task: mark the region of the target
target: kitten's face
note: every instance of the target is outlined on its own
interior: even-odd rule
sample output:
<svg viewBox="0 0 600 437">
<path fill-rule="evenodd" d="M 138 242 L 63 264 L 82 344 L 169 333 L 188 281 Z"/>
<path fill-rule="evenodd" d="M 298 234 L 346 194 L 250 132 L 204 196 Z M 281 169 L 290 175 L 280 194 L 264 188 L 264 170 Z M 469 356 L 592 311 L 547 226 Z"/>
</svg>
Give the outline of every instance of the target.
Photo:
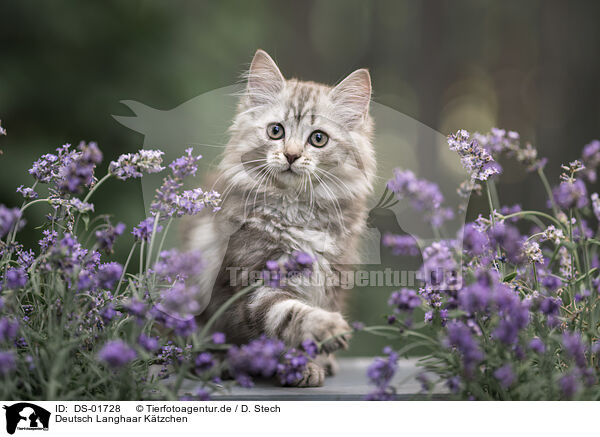
<svg viewBox="0 0 600 437">
<path fill-rule="evenodd" d="M 357 70 L 334 88 L 319 84 L 294 80 L 285 80 L 272 60 L 265 52 L 257 51 L 248 76 L 248 86 L 232 129 L 233 137 L 226 153 L 224 164 L 232 166 L 242 162 L 244 171 L 235 176 L 240 186 L 254 187 L 259 191 L 292 191 L 326 197 L 352 197 L 354 189 L 360 192 L 370 188 L 370 177 L 374 170 L 374 155 L 370 141 L 371 123 L 368 112 L 371 91 L 369 73 L 365 70 Z"/>
</svg>

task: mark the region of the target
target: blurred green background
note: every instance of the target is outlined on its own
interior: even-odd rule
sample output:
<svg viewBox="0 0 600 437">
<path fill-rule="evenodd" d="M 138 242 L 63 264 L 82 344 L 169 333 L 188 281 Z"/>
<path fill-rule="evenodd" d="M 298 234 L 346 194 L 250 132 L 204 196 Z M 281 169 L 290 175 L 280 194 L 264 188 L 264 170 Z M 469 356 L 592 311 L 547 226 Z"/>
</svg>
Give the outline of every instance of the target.
<svg viewBox="0 0 600 437">
<path fill-rule="evenodd" d="M 26 171 L 40 154 L 47 153 L 63 143 L 96 140 L 105 154 L 105 163 L 124 152 L 138 150 L 144 137 L 114 121 L 111 114 L 132 115 L 119 101 L 126 99 L 139 101 L 158 109 L 168 110 L 199 94 L 235 83 L 258 47 L 272 54 L 286 75 L 333 84 L 354 69 L 367 66 L 372 73 L 375 100 L 446 134 L 461 128 L 484 131 L 495 125 L 518 131 L 550 159 L 546 174 L 554 181 L 560 172 L 560 163 L 577 158 L 583 145 L 600 135 L 600 56 L 600 3 L 552 1 L 375 1 L 343 0 L 275 1 L 108 1 L 98 2 L 5 0 L 0 3 L 0 118 L 9 135 L 1 138 L 0 202 L 13 205 L 21 201 L 13 189 L 31 181 Z M 139 182 L 112 182 L 96 197 L 96 211 L 115 214 L 129 225 L 135 225 L 144 215 Z M 545 202 L 540 185 L 519 167 L 506 167 L 499 189 L 503 203 L 543 207 Z M 354 291 L 351 305 L 352 318 L 372 324 L 381 320 L 389 290 Z M 359 355 L 378 352 L 384 343 L 359 334 L 350 353 Z M 34 244 L 40 236 L 34 231 L 21 236 L 25 243 Z M 124 238 L 117 247 L 117 257 L 124 257 L 129 242 Z M 468 214 L 473 217 L 481 206 L 476 198 L 471 203 Z M 30 209 L 27 219 L 35 224 L 40 212 Z"/>
</svg>

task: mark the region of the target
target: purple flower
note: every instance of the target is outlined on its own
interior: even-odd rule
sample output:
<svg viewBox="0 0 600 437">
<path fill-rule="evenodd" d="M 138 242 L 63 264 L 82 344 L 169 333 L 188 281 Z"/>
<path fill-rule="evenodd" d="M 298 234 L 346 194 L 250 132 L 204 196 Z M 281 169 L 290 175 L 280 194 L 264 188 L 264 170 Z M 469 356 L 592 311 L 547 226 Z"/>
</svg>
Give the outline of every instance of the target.
<svg viewBox="0 0 600 437">
<path fill-rule="evenodd" d="M 161 166 L 163 153 L 164 152 L 156 150 L 142 150 L 132 154 L 130 153 L 121 155 L 116 161 L 112 161 L 109 166 L 109 172 L 117 177 L 118 179 L 125 180 L 132 178 L 139 178 L 143 176 L 143 172 L 148 174 L 157 173 L 165 168 Z"/>
<path fill-rule="evenodd" d="M 29 200 L 33 200 L 39 198 L 38 193 L 33 190 L 33 189 L 28 187 L 24 187 L 24 185 L 20 185 L 17 189 L 16 191 L 22 195 L 24 199 Z"/>
<path fill-rule="evenodd" d="M 7 289 L 16 289 L 24 287 L 26 285 L 28 277 L 27 274 L 23 268 L 16 268 L 12 267 L 6 270 L 5 279 L 4 283 Z"/>
<path fill-rule="evenodd" d="M 420 255 L 420 251 L 417 245 L 416 241 L 412 236 L 408 235 L 401 235 L 385 234 L 382 239 L 383 245 L 391 248 L 394 255 L 399 255 L 416 256 Z"/>
<path fill-rule="evenodd" d="M 396 312 L 405 311 L 410 312 L 414 309 L 420 306 L 421 300 L 416 291 L 411 289 L 405 288 L 393 292 L 390 297 L 388 301 L 388 305 L 394 308 Z"/>
<path fill-rule="evenodd" d="M 276 373 L 280 355 L 284 352 L 284 344 L 278 340 L 273 340 L 261 335 L 261 337 L 243 346 L 234 346 L 230 348 L 227 354 L 227 362 L 232 373 L 237 378 L 241 375 L 248 377 L 255 376 L 259 376 L 265 378 L 270 378 Z"/>
<path fill-rule="evenodd" d="M 106 343 L 98 353 L 98 358 L 107 364 L 111 367 L 116 368 L 122 367 L 135 359 L 137 355 L 134 349 L 124 342 L 120 340 L 113 340 Z"/>
<path fill-rule="evenodd" d="M 523 245 L 526 240 L 526 238 L 522 236 L 517 228 L 511 225 L 499 223 L 488 230 L 488 234 L 493 246 L 498 245 L 504 252 L 509 261 L 515 264 L 519 264 L 525 260 L 523 252 Z"/>
<path fill-rule="evenodd" d="M 198 169 L 197 163 L 202 157 L 201 155 L 195 156 L 192 155 L 192 148 L 185 149 L 185 155 L 182 156 L 174 160 L 169 166 L 175 178 L 182 179 L 188 176 L 195 176 Z"/>
<path fill-rule="evenodd" d="M 215 191 L 210 191 L 206 192 L 199 188 L 184 191 L 175 198 L 175 202 L 172 206 L 172 213 L 169 215 L 174 215 L 178 217 L 185 215 L 192 216 L 198 214 L 207 206 L 211 207 L 215 213 L 217 211 L 221 208 L 219 206 L 221 201 L 220 194 Z"/>
<path fill-rule="evenodd" d="M 436 241 L 424 249 L 423 254 L 423 264 L 421 268 L 421 273 L 426 284 L 435 288 L 452 288 L 456 286 L 458 266 L 454 258 L 448 242 L 442 241 Z"/>
<path fill-rule="evenodd" d="M 0 375 L 5 376 L 17 369 L 16 368 L 16 362 L 15 353 L 12 351 L 0 351 Z"/>
<path fill-rule="evenodd" d="M 290 349 L 284 354 L 282 362 L 277 365 L 277 376 L 282 385 L 294 385 L 302 379 L 304 370 L 308 362 L 307 356 L 302 352 L 295 349 Z"/>
<path fill-rule="evenodd" d="M 514 382 L 516 378 L 511 366 L 507 364 L 494 371 L 494 376 L 499 382 L 502 388 L 506 389 L 510 387 Z"/>
<path fill-rule="evenodd" d="M 391 400 L 393 397 L 393 389 L 391 389 L 390 384 L 397 370 L 397 363 L 399 356 L 391 348 L 386 347 L 383 352 L 388 357 L 376 357 L 367 369 L 367 376 L 370 383 L 376 386 L 376 390 L 367 395 L 366 400 Z"/>
<path fill-rule="evenodd" d="M 579 333 L 571 333 L 565 332 L 562 337 L 562 341 L 564 348 L 567 353 L 575 362 L 577 366 L 581 369 L 585 368 L 587 364 L 586 362 L 585 353 L 586 349 L 582 342 L 581 337 Z"/>
<path fill-rule="evenodd" d="M 585 299 L 591 295 L 591 294 L 590 290 L 584 289 L 580 292 L 582 293 L 576 293 L 574 297 L 575 301 L 578 302 L 584 301 Z"/>
<path fill-rule="evenodd" d="M 184 317 L 199 314 L 202 309 L 200 302 L 200 291 L 197 286 L 187 285 L 181 282 L 177 282 L 169 288 L 163 290 L 160 295 L 161 299 L 159 306 L 161 309 L 176 317 Z"/>
<path fill-rule="evenodd" d="M 507 216 L 512 214 L 517 213 L 522 211 L 522 207 L 518 204 L 513 205 L 509 207 L 510 206 L 503 206 L 500 211 L 500 212 L 503 216 Z M 519 220 L 519 216 L 516 216 L 509 219 L 507 220 L 511 222 L 516 222 Z"/>
<path fill-rule="evenodd" d="M 158 348 L 158 340 L 154 337 L 150 337 L 144 334 L 141 334 L 138 339 L 138 344 L 142 347 L 147 351 L 149 352 L 153 352 L 157 350 Z"/>
<path fill-rule="evenodd" d="M 57 240 L 58 235 L 57 231 L 47 230 L 42 231 L 42 232 L 44 236 L 39 242 L 40 248 L 42 253 L 46 252 L 55 245 Z"/>
<path fill-rule="evenodd" d="M 117 312 L 112 305 L 113 304 L 109 304 L 102 310 L 100 314 L 105 324 L 109 322 L 117 315 Z"/>
<path fill-rule="evenodd" d="M 141 320 L 145 318 L 148 311 L 147 305 L 145 303 L 133 298 L 123 304 L 123 308 L 127 313 L 132 315 L 138 319 Z"/>
<path fill-rule="evenodd" d="M 453 134 L 449 135 L 447 140 L 450 150 L 457 152 L 461 160 L 462 165 L 468 172 L 472 180 L 486 181 L 489 177 L 502 172 L 502 168 L 487 151 L 485 148 L 481 147 L 476 139 L 470 139 L 470 134 L 465 130 L 460 130 Z"/>
<path fill-rule="evenodd" d="M 545 353 L 546 348 L 543 342 L 538 338 L 534 338 L 530 341 L 529 345 L 530 349 L 534 351 L 534 352 L 538 354 L 541 354 Z"/>
<path fill-rule="evenodd" d="M 196 357 L 195 362 L 195 367 L 198 372 L 202 372 L 206 371 L 210 369 L 214 366 L 215 362 L 212 355 L 208 352 L 202 352 Z"/>
<path fill-rule="evenodd" d="M 95 234 L 97 243 L 100 249 L 109 254 L 113 252 L 113 246 L 117 237 L 123 233 L 125 229 L 125 223 L 119 223 L 115 226 L 109 225 L 104 229 L 98 230 Z"/>
<path fill-rule="evenodd" d="M 556 204 L 563 209 L 578 208 L 582 208 L 588 204 L 587 191 L 585 183 L 578 178 L 571 182 L 565 180 L 553 189 L 553 196 Z"/>
<path fill-rule="evenodd" d="M 446 380 L 446 386 L 447 386 L 451 393 L 456 394 L 460 391 L 461 381 L 459 377 L 458 376 L 454 376 L 449 378 Z"/>
<path fill-rule="evenodd" d="M 444 200 L 437 184 L 423 179 L 418 179 L 412 171 L 406 170 L 394 169 L 394 176 L 387 184 L 387 188 L 395 193 L 397 197 L 400 201 L 409 200 L 413 208 L 418 211 L 423 212 L 427 221 L 434 227 L 440 227 L 443 222 L 453 217 L 452 211 L 441 206 Z"/>
<path fill-rule="evenodd" d="M 61 192 L 77 194 L 81 192 L 84 187 L 90 187 L 94 181 L 94 170 L 96 165 L 102 161 L 102 154 L 95 143 L 86 144 L 82 142 L 78 147 L 79 152 L 62 160 L 61 165 L 58 170 L 56 182 L 57 187 Z"/>
<path fill-rule="evenodd" d="M 307 339 L 302 342 L 302 347 L 303 349 L 310 358 L 315 358 L 318 353 L 318 347 L 316 343 L 312 340 L 311 339 Z"/>
<path fill-rule="evenodd" d="M 189 278 L 194 277 L 200 274 L 204 265 L 200 250 L 192 250 L 185 253 L 175 249 L 160 252 L 159 259 L 155 265 L 154 270 L 159 278 L 170 283 L 174 281 L 184 281 Z"/>
<path fill-rule="evenodd" d="M 151 239 L 154 226 L 155 218 L 150 217 L 141 221 L 138 226 L 133 228 L 132 234 L 136 240 L 142 240 L 147 242 Z M 159 223 L 156 228 L 156 233 L 161 232 L 163 228 Z"/>
<path fill-rule="evenodd" d="M 112 289 L 120 279 L 123 272 L 123 268 L 120 264 L 115 262 L 103 264 L 98 268 L 96 279 L 100 288 L 107 289 Z"/>
<path fill-rule="evenodd" d="M 194 333 L 197 329 L 197 325 L 194 317 L 190 316 L 180 317 L 174 317 L 165 311 L 159 304 L 150 309 L 149 314 L 158 323 L 162 324 L 167 328 L 172 329 L 175 334 L 181 337 L 187 337 Z"/>
<path fill-rule="evenodd" d="M 352 329 L 354 329 L 356 331 L 362 331 L 365 327 L 364 323 L 363 323 L 359 321 L 355 321 L 351 323 Z"/>
<path fill-rule="evenodd" d="M 484 357 L 477 342 L 473 337 L 470 328 L 463 323 L 458 321 L 453 321 L 446 326 L 447 336 L 446 342 L 447 346 L 456 348 L 462 356 L 463 362 L 463 366 L 467 375 L 470 376 L 473 372 L 476 366 Z"/>
<path fill-rule="evenodd" d="M 463 250 L 473 256 L 477 256 L 481 255 L 487 251 L 489 247 L 488 237 L 484 233 L 480 232 L 477 226 L 473 223 L 469 223 L 464 226 L 462 233 Z"/>
<path fill-rule="evenodd" d="M 20 226 L 21 218 L 21 213 L 19 208 L 8 208 L 4 205 L 0 205 L 0 238 L 2 238 L 6 235 L 16 226 Z"/>
<path fill-rule="evenodd" d="M 582 157 L 582 161 L 585 168 L 582 172 L 583 177 L 584 177 L 591 183 L 595 183 L 597 179 L 596 169 L 600 164 L 600 141 L 594 140 L 583 147 Z"/>
<path fill-rule="evenodd" d="M 226 340 L 225 334 L 221 332 L 216 332 L 212 334 L 212 342 L 215 344 L 224 344 Z"/>
<path fill-rule="evenodd" d="M 540 306 L 540 311 L 544 314 L 548 316 L 558 316 L 560 308 L 562 306 L 562 302 L 560 298 L 550 297 L 546 297 L 541 301 Z"/>
<path fill-rule="evenodd" d="M 0 343 L 14 341 L 16 337 L 18 332 L 19 324 L 16 320 L 4 317 L 0 319 Z"/>
<path fill-rule="evenodd" d="M 473 314 L 477 312 L 485 312 L 491 299 L 491 291 L 489 286 L 477 282 L 466 287 L 459 292 L 459 303 L 461 308 L 467 312 Z"/>
<path fill-rule="evenodd" d="M 562 285 L 562 281 L 558 278 L 556 276 L 548 275 L 542 278 L 540 282 L 547 290 L 552 292 L 556 290 Z"/>
<path fill-rule="evenodd" d="M 183 186 L 183 179 L 188 176 L 192 176 L 196 174 L 198 168 L 197 163 L 201 156 L 192 156 L 192 148 L 188 148 L 185 155 L 173 161 L 169 166 L 172 170 L 172 174 L 163 179 L 163 183 L 157 191 L 150 208 L 153 213 L 158 213 L 164 217 L 180 217 L 184 215 L 195 215 L 208 206 L 212 207 L 213 211 L 217 211 L 220 209 L 219 205 L 221 201 L 219 193 L 212 191 L 206 192 L 199 188 L 185 191 L 180 194 L 180 190 Z"/>
<path fill-rule="evenodd" d="M 307 276 L 312 273 L 315 258 L 311 255 L 307 253 L 298 251 L 294 251 L 285 261 L 278 262 L 274 260 L 270 260 L 266 262 L 266 271 L 263 272 L 263 278 L 269 286 L 276 288 L 282 287 L 287 279 L 297 277 L 301 275 Z"/>
<path fill-rule="evenodd" d="M 570 374 L 566 374 L 559 379 L 559 387 L 561 391 L 564 398 L 569 399 L 573 397 L 577 391 L 579 387 L 578 381 L 573 373 L 568 373 Z"/>
<path fill-rule="evenodd" d="M 17 261 L 20 267 L 26 270 L 32 265 L 35 259 L 35 255 L 33 251 L 31 249 L 29 250 L 18 250 L 17 255 Z"/>
<path fill-rule="evenodd" d="M 32 168 L 28 171 L 36 180 L 42 183 L 50 183 L 58 176 L 58 172 L 63 160 L 72 159 L 72 157 L 76 152 L 69 150 L 70 146 L 71 145 L 67 144 L 56 150 L 59 152 L 58 156 L 53 154 L 48 154 L 44 155 L 39 159 L 33 163 Z"/>
</svg>

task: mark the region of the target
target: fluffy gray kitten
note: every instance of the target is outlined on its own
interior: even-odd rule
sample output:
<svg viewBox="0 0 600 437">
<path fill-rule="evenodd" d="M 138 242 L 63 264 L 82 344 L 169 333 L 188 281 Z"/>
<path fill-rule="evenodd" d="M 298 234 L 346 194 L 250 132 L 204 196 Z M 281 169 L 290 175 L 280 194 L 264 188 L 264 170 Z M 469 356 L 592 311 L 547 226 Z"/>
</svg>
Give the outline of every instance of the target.
<svg viewBox="0 0 600 437">
<path fill-rule="evenodd" d="M 212 217 L 200 218 L 187 236 L 189 245 L 203 251 L 207 264 L 202 286 L 212 291 L 205 312 L 199 317 L 201 322 L 207 320 L 226 300 L 243 287 L 243 272 L 262 272 L 268 260 L 284 260 L 295 251 L 307 252 L 314 257 L 315 280 L 300 278 L 288 281 L 280 288 L 262 286 L 240 299 L 219 318 L 214 330 L 225 332 L 229 341 L 237 343 L 247 342 L 263 334 L 283 341 L 288 347 L 297 347 L 306 339 L 324 343 L 320 355 L 307 368 L 300 386 L 322 386 L 325 374 L 336 371 L 332 353 L 347 346 L 350 328 L 341 313 L 343 293 L 337 280 L 339 271 L 359 262 L 358 249 L 359 237 L 365 228 L 368 196 L 372 191 L 376 168 L 374 151 L 371 143 L 372 123 L 369 113 L 371 90 L 370 75 L 366 69 L 356 70 L 335 87 L 292 79 L 286 80 L 270 56 L 262 50 L 257 50 L 247 76 L 247 85 L 231 128 L 231 138 L 225 150 L 215 187 L 223 196 L 222 210 Z"/>
</svg>

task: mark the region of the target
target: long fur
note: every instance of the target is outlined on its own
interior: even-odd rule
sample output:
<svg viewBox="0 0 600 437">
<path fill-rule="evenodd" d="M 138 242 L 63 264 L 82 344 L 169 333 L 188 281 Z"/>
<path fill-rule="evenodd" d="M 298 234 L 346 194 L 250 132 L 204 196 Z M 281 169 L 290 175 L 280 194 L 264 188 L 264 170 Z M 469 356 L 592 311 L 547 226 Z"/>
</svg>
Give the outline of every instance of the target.
<svg viewBox="0 0 600 437">
<path fill-rule="evenodd" d="M 209 304 L 199 320 L 204 322 L 243 285 L 231 283 L 232 267 L 257 272 L 264 270 L 266 261 L 284 259 L 294 251 L 308 252 L 316 258 L 315 271 L 327 280 L 340 268 L 358 263 L 358 240 L 365 227 L 367 212 L 367 197 L 371 193 L 375 170 L 375 156 L 371 141 L 373 125 L 368 110 L 371 91 L 369 73 L 365 70 L 357 70 L 335 87 L 293 79 L 285 80 L 271 58 L 259 49 L 247 75 L 247 89 L 241 97 L 237 113 L 230 130 L 231 136 L 220 165 L 215 189 L 223 196 L 222 210 L 212 216 L 204 216 L 196 222 L 187 237 L 188 244 L 204 251 L 207 264 L 202 286 L 212 291 Z M 229 341 L 242 343 L 264 334 L 281 339 L 290 347 L 297 347 L 305 338 L 320 341 L 339 335 L 337 340 L 326 343 L 323 350 L 330 352 L 345 345 L 348 336 L 339 336 L 350 329 L 341 314 L 343 290 L 325 280 L 323 284 L 290 283 L 283 288 L 261 287 L 239 300 L 218 320 L 215 329 L 226 333 Z M 329 142 L 322 148 L 313 147 L 308 141 L 311 133 L 319 129 L 329 136 Z M 280 122 L 285 128 L 285 138 L 278 140 L 269 139 L 267 125 Z M 302 154 L 290 167 L 284 153 L 292 149 Z"/>
</svg>

